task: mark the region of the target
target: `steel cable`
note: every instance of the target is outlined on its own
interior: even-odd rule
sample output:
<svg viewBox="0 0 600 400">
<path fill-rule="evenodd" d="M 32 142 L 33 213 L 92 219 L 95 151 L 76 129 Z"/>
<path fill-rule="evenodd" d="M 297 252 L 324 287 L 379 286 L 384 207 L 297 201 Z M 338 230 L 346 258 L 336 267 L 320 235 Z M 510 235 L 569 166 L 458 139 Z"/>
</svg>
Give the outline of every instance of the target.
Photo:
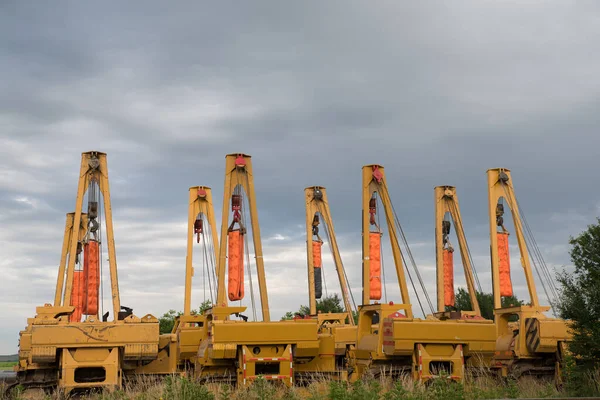
<svg viewBox="0 0 600 400">
<path fill-rule="evenodd" d="M 413 268 L 416 274 L 428 304 L 432 313 L 434 312 L 433 305 L 426 289 L 421 275 L 419 271 L 407 241 L 405 234 L 397 216 L 394 206 L 390 201 L 396 226 L 400 233 L 401 238 L 404 245 Z"/>
</svg>

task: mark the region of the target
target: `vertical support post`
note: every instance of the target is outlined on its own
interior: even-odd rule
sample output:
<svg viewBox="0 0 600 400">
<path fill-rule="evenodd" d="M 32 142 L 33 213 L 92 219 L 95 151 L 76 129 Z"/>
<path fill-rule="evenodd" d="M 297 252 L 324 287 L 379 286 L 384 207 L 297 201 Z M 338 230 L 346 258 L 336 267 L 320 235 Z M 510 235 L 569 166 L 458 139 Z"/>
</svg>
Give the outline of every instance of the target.
<svg viewBox="0 0 600 400">
<path fill-rule="evenodd" d="M 111 293 L 113 305 L 113 317 L 116 322 L 120 308 L 120 298 L 118 282 L 117 265 L 114 238 L 112 212 L 108 176 L 108 172 L 106 158 L 106 154 L 100 153 L 96 153 L 99 161 L 99 186 L 103 197 L 104 207 L 104 212 L 106 227 L 106 234 L 108 249 L 109 263 L 111 286 Z"/>
<path fill-rule="evenodd" d="M 445 312 L 444 291 L 445 293 L 444 280 L 443 246 L 443 242 L 442 221 L 443 223 L 445 213 L 443 195 L 444 188 L 439 186 L 434 188 L 435 216 L 435 235 L 436 257 L 436 274 L 437 296 L 437 304 L 438 312 Z"/>
<path fill-rule="evenodd" d="M 217 262 L 218 285 L 217 292 L 217 298 L 218 306 L 222 307 L 226 307 L 228 303 L 226 286 L 225 281 L 225 272 L 227 268 L 227 262 L 228 224 L 230 212 L 230 203 L 235 185 L 232 184 L 232 175 L 235 170 L 235 163 L 228 157 L 226 157 L 226 167 L 222 209 L 222 219 L 219 254 Z"/>
<path fill-rule="evenodd" d="M 362 197 L 362 261 L 363 268 L 362 273 L 362 305 L 366 305 L 370 304 L 370 256 L 369 235 L 370 229 L 369 202 L 373 192 L 370 189 L 372 178 L 373 180 L 371 166 L 364 166 L 362 169 L 362 180 L 363 184 Z"/>
<path fill-rule="evenodd" d="M 183 316 L 189 316 L 191 312 L 191 302 L 192 280 L 194 273 L 192 261 L 193 253 L 193 232 L 195 219 L 198 214 L 197 199 L 198 197 L 197 188 L 191 186 L 189 189 L 188 216 L 187 238 L 186 261 L 185 283 L 184 296 L 184 305 Z"/>
<path fill-rule="evenodd" d="M 489 170 L 487 171 L 488 183 L 488 206 L 490 233 L 490 248 L 492 272 L 493 295 L 494 301 L 494 309 L 501 309 L 500 283 L 499 274 L 499 259 L 497 235 L 496 212 L 496 207 L 500 197 L 497 193 L 498 171 Z"/>
<path fill-rule="evenodd" d="M 65 269 L 67 260 L 67 256 L 69 251 L 69 246 L 73 232 L 73 227 L 74 213 L 66 213 L 66 221 L 64 233 L 63 244 L 61 252 L 61 258 L 59 266 L 54 302 L 55 307 L 61 306 L 61 301 L 64 284 L 65 276 Z"/>
<path fill-rule="evenodd" d="M 312 224 L 315 213 L 311 206 L 311 202 L 313 201 L 313 194 L 314 188 L 310 187 L 311 188 L 305 188 L 306 221 L 306 233 L 307 255 L 308 283 L 310 315 L 314 315 L 317 313 L 316 306 L 315 280 L 314 275 L 315 268 L 314 267 L 314 261 L 312 240 Z"/>
</svg>

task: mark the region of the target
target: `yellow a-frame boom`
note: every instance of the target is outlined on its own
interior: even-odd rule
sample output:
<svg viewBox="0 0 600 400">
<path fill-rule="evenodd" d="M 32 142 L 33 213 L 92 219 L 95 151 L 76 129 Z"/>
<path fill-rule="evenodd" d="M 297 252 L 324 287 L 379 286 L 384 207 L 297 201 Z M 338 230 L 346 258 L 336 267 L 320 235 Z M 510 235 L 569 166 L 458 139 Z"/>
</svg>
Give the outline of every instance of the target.
<svg viewBox="0 0 600 400">
<path fill-rule="evenodd" d="M 196 221 L 203 221 L 202 216 L 206 218 L 211 230 L 212 246 L 214 250 L 215 254 L 219 254 L 219 246 L 217 234 L 211 188 L 204 186 L 189 187 L 189 193 L 187 243 L 186 267 L 185 282 L 184 308 L 183 315 L 189 317 L 191 310 L 192 284 L 192 279 L 194 275 L 193 258 L 193 244 L 194 236 L 197 235 L 198 241 L 203 232 L 204 227 L 202 223 Z"/>
<path fill-rule="evenodd" d="M 226 155 L 226 167 L 223 200 L 220 249 L 217 268 L 218 282 L 218 291 L 217 302 L 220 307 L 227 306 L 227 301 L 225 279 L 225 274 L 227 259 L 227 247 L 229 220 L 230 213 L 229 206 L 236 187 L 241 187 L 247 195 L 252 231 L 261 305 L 263 321 L 266 322 L 270 321 L 270 315 L 266 282 L 261 238 L 258 220 L 258 214 L 255 202 L 256 197 L 255 194 L 251 156 L 243 154 L 234 154 Z"/>
<path fill-rule="evenodd" d="M 314 263 L 312 239 L 314 235 L 318 235 L 319 218 L 322 218 L 328 231 L 329 245 L 332 251 L 344 304 L 350 325 L 355 325 L 352 313 L 353 309 L 350 300 L 350 294 L 346 277 L 335 234 L 325 187 L 317 186 L 305 188 L 306 217 L 307 257 L 310 307 L 310 315 L 317 315 L 316 305 L 315 286 L 315 267 Z"/>
<path fill-rule="evenodd" d="M 113 307 L 113 319 L 117 319 L 121 308 L 118 281 L 116 255 L 114 244 L 114 235 L 112 217 L 112 212 L 108 179 L 108 171 L 105 153 L 91 151 L 82 154 L 79 182 L 76 200 L 75 213 L 73 219 L 73 226 L 80 226 L 82 219 L 82 211 L 84 196 L 92 184 L 97 184 L 103 199 L 103 209 L 105 217 L 107 245 L 108 249 L 111 290 L 111 295 Z M 63 300 L 63 305 L 69 305 L 71 300 L 72 288 L 76 257 L 69 257 L 66 275 L 66 285 Z M 72 235 L 69 247 L 69 254 L 76 254 L 79 242 L 77 236 Z M 98 211 L 88 210 L 88 221 L 97 218 L 97 214 L 91 214 Z"/>
<path fill-rule="evenodd" d="M 378 195 L 384 209 L 396 272 L 400 289 L 402 304 L 396 304 L 395 309 L 403 309 L 406 313 L 406 317 L 413 318 L 413 313 L 408 290 L 406 279 L 403 268 L 403 261 L 402 254 L 398 240 L 398 234 L 394 221 L 394 217 L 383 166 L 377 165 L 367 165 L 362 168 L 362 180 L 363 184 L 362 197 L 362 240 L 363 262 L 363 289 L 362 302 L 363 306 L 370 304 L 371 300 L 369 277 L 371 262 L 369 254 L 369 236 L 370 226 L 374 225 L 371 220 L 371 203 L 374 193 Z"/>
<path fill-rule="evenodd" d="M 28 326 L 20 332 L 19 351 L 19 364 L 17 368 L 17 383 L 25 388 L 59 388 L 68 393 L 73 390 L 97 388 L 121 388 L 124 375 L 134 370 L 142 363 L 148 363 L 157 359 L 159 351 L 159 321 L 150 314 L 138 319 L 129 308 L 120 306 L 119 291 L 106 158 L 106 154 L 93 151 L 82 154 L 75 212 L 67 215 L 64 238 L 53 306 L 49 304 L 36 308 L 36 317 L 28 319 Z M 102 239 L 100 228 L 100 212 L 103 208 L 108 251 L 113 311 L 112 322 L 105 314 L 100 319 L 99 281 L 102 277 L 101 271 L 97 268 L 102 256 L 99 249 L 96 256 L 86 260 L 87 254 L 79 257 L 81 249 L 93 241 L 99 244 Z M 81 304 L 72 295 L 74 285 L 75 265 L 83 265 L 81 272 L 86 272 L 86 263 L 94 265 L 95 271 L 82 274 L 85 280 L 77 294 L 80 300 L 84 292 L 92 298 L 86 305 L 88 310 L 84 312 Z M 82 212 L 84 196 L 88 193 L 88 206 L 87 213 Z M 103 197 L 103 207 L 101 210 L 98 197 Z M 87 316 L 82 323 L 79 319 L 83 312 Z M 72 315 L 79 316 L 69 321 Z"/>
<path fill-rule="evenodd" d="M 449 221 L 444 221 L 446 213 L 449 213 L 453 221 L 459 245 L 462 263 L 463 267 L 468 291 L 474 315 L 481 316 L 481 312 L 477 298 L 474 277 L 473 267 L 469 254 L 460 211 L 458 198 L 455 187 L 451 186 L 437 186 L 434 190 L 435 212 L 435 231 L 436 253 L 437 289 L 437 298 L 438 312 L 445 312 L 444 295 L 444 262 L 443 255 L 445 238 L 447 241 L 447 233 L 444 231 L 450 227 Z"/>
</svg>

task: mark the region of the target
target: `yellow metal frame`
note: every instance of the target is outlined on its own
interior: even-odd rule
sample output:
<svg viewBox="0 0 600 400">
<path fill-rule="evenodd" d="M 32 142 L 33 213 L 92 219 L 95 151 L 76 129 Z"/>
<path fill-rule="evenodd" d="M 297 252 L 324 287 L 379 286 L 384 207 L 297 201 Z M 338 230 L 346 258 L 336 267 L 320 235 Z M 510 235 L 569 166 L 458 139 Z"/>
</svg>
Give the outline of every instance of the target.
<svg viewBox="0 0 600 400">
<path fill-rule="evenodd" d="M 505 200 L 510 209 L 515 228 L 515 232 L 521 256 L 521 262 L 525 275 L 530 297 L 530 303 L 532 307 L 540 307 L 539 301 L 525 240 L 518 207 L 511 178 L 510 170 L 503 168 L 487 170 L 488 181 L 489 209 L 491 250 L 492 264 L 492 272 L 494 295 L 494 308 L 501 308 L 501 302 L 499 276 L 499 261 L 496 216 L 496 208 L 498 203 L 501 198 Z M 551 307 L 542 307 L 541 311 L 548 311 Z"/>
<path fill-rule="evenodd" d="M 74 217 L 73 218 L 73 226 L 81 226 L 82 209 L 84 196 L 88 189 L 91 182 L 97 182 L 103 198 L 104 212 L 109 262 L 111 289 L 113 308 L 113 319 L 117 320 L 121 308 L 120 301 L 116 257 L 114 243 L 114 239 L 110 193 L 108 179 L 108 172 L 105 153 L 93 151 L 91 152 L 82 153 L 81 165 Z M 69 257 L 67 268 L 66 284 L 62 305 L 70 305 L 75 265 L 75 257 Z M 72 234 L 69 246 L 69 254 L 76 254 L 78 242 L 78 237 Z"/>
<path fill-rule="evenodd" d="M 251 223 L 254 248 L 260 295 L 263 321 L 268 322 L 270 318 L 267 289 L 265 276 L 263 255 L 260 231 L 258 220 L 258 214 L 255 202 L 256 197 L 255 194 L 251 156 L 238 153 L 226 155 L 226 167 L 223 200 L 221 233 L 219 257 L 217 262 L 218 290 L 217 300 L 219 307 L 227 307 L 227 301 L 225 279 L 225 275 L 227 259 L 227 246 L 230 211 L 230 202 L 236 186 L 241 186 L 244 190 L 248 200 Z M 243 160 L 243 164 L 235 164 L 238 159 Z"/>
<path fill-rule="evenodd" d="M 310 311 L 311 315 L 317 315 L 316 304 L 314 274 L 314 265 L 312 241 L 313 234 L 312 232 L 314 217 L 318 215 L 322 218 L 329 233 L 330 246 L 333 256 L 341 290 L 345 308 L 348 316 L 349 325 L 355 325 L 352 313 L 353 309 L 350 300 L 350 295 L 336 237 L 330 211 L 326 188 L 319 186 L 305 187 L 306 220 L 307 248 L 307 257 L 309 292 Z M 317 189 L 321 194 L 320 199 L 314 195 Z"/>
<path fill-rule="evenodd" d="M 215 251 L 215 255 L 219 253 L 219 245 L 215 219 L 211 188 L 204 186 L 189 187 L 188 221 L 187 240 L 186 271 L 185 280 L 184 308 L 183 315 L 190 316 L 191 310 L 192 280 L 194 274 L 193 261 L 193 254 L 194 222 L 199 215 L 204 215 L 210 227 L 213 241 L 212 245 Z"/>
<path fill-rule="evenodd" d="M 362 180 L 363 184 L 362 199 L 362 241 L 363 269 L 363 295 L 362 304 L 366 305 L 370 304 L 370 293 L 369 276 L 370 268 L 369 245 L 370 218 L 369 209 L 369 201 L 374 193 L 378 194 L 384 209 L 396 272 L 400 288 L 402 304 L 396 304 L 396 309 L 404 309 L 408 318 L 413 318 L 412 306 L 410 302 L 409 294 L 403 267 L 402 254 L 399 243 L 392 209 L 392 205 L 389 195 L 384 169 L 382 165 L 367 165 L 362 167 Z M 373 172 L 377 169 L 381 174 L 381 178 L 379 181 L 374 177 Z"/>
<path fill-rule="evenodd" d="M 461 217 L 458 198 L 455 187 L 451 186 L 438 186 L 434 188 L 435 214 L 435 232 L 436 254 L 437 290 L 437 298 L 438 312 L 445 312 L 444 295 L 443 237 L 442 226 L 446 213 L 449 213 L 454 224 L 455 230 L 458 240 L 463 268 L 468 291 L 474 315 L 481 316 L 481 312 L 477 298 L 473 273 L 473 267 L 468 252 L 467 244 Z"/>
</svg>

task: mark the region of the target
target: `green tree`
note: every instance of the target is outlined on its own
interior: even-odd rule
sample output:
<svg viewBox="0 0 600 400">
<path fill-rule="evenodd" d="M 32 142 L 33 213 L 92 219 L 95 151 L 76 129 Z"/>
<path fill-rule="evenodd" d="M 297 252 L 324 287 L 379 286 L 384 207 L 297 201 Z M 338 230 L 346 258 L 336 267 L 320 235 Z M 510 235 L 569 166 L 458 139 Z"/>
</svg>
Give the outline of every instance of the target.
<svg viewBox="0 0 600 400">
<path fill-rule="evenodd" d="M 336 292 L 335 294 L 321 298 L 316 301 L 316 307 L 317 313 L 344 313 L 344 308 L 342 304 L 342 300 Z M 301 305 L 299 311 L 299 313 L 303 315 L 310 315 L 310 310 L 309 306 Z"/>
<path fill-rule="evenodd" d="M 482 316 L 486 319 L 494 320 L 493 294 L 489 293 L 477 292 L 476 295 Z M 447 307 L 447 310 L 469 311 L 473 309 L 471 305 L 470 297 L 468 291 L 463 288 L 459 288 L 455 297 L 455 307 Z M 501 300 L 502 307 L 506 307 L 523 305 L 523 301 L 514 296 L 502 297 Z"/>
<path fill-rule="evenodd" d="M 282 316 L 281 320 L 292 320 L 294 317 L 295 316 L 293 312 L 289 311 Z"/>
<path fill-rule="evenodd" d="M 171 333 L 173 329 L 175 322 L 176 318 L 184 314 L 182 311 L 177 312 L 172 309 L 167 312 L 163 314 L 163 316 L 159 317 L 159 326 L 160 334 L 164 334 Z M 213 306 L 210 300 L 206 300 L 200 305 L 198 309 L 191 310 L 191 315 L 203 314 L 207 310 Z"/>
<path fill-rule="evenodd" d="M 164 316 L 159 317 L 159 326 L 160 334 L 164 334 L 171 333 L 174 325 L 175 318 L 181 315 L 183 312 L 177 312 L 172 309 L 162 315 Z"/>
<path fill-rule="evenodd" d="M 578 367 L 585 371 L 600 367 L 600 217 L 595 224 L 590 225 L 579 236 L 570 238 L 570 256 L 575 270 L 570 273 L 566 271 L 559 273 L 557 277 L 562 286 L 558 307 L 561 317 L 570 320 L 570 326 L 573 336 L 572 341 L 569 345 L 569 349 L 575 357 Z"/>
</svg>

